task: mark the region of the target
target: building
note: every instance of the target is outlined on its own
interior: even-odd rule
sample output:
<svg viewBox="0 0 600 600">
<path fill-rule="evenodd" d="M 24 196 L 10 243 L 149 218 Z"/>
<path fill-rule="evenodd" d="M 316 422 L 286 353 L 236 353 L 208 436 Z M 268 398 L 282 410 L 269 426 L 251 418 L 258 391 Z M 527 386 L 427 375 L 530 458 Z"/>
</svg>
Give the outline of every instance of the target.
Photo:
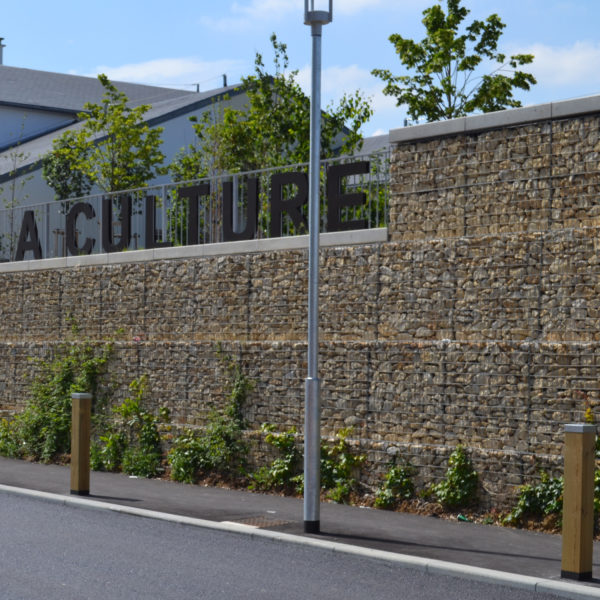
<svg viewBox="0 0 600 600">
<path fill-rule="evenodd" d="M 105 90 L 96 78 L 56 73 L 0 65 L 0 199 L 6 208 L 7 201 L 21 206 L 39 204 L 53 200 L 54 194 L 42 178 L 41 159 L 52 149 L 52 140 L 69 130 L 79 127 L 77 116 L 86 102 L 100 103 Z M 197 116 L 208 110 L 215 110 L 216 104 L 231 105 L 239 109 L 243 106 L 245 95 L 233 85 L 204 92 L 194 92 L 154 86 L 114 81 L 117 88 L 128 96 L 132 107 L 148 103 L 152 107 L 145 115 L 145 120 L 151 127 L 160 125 L 163 129 L 161 148 L 168 164 L 180 149 L 193 142 L 195 135 L 188 117 Z M 11 190 L 16 190 L 14 199 Z"/>
</svg>

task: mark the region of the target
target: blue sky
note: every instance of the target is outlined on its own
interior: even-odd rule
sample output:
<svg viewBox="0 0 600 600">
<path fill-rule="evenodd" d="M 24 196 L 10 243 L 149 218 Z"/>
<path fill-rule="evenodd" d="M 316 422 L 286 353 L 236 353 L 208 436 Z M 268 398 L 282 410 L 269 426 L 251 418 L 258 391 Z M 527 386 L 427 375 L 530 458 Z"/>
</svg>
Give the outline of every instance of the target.
<svg viewBox="0 0 600 600">
<path fill-rule="evenodd" d="M 200 84 L 202 90 L 219 87 L 222 73 L 227 73 L 229 83 L 238 82 L 241 76 L 252 72 L 255 53 L 262 52 L 267 66 L 271 64 L 270 33 L 275 32 L 288 46 L 291 68 L 298 69 L 300 82 L 308 91 L 310 62 L 310 29 L 303 24 L 303 0 L 194 0 L 129 2 L 125 0 L 3 2 L 0 36 L 5 38 L 4 65 L 93 76 L 102 71 L 112 79 L 166 85 Z M 518 96 L 525 105 L 566 99 L 600 93 L 600 1 L 592 0 L 465 0 L 464 5 L 471 10 L 468 21 L 497 12 L 507 26 L 501 40 L 501 50 L 507 53 L 530 52 L 537 56 L 529 69 L 539 81 L 532 91 Z M 394 32 L 417 40 L 423 36 L 422 12 L 433 0 L 333 0 L 334 20 L 323 31 L 323 104 L 339 99 L 342 93 L 360 89 L 373 99 L 375 115 L 363 131 L 367 136 L 402 126 L 406 111 L 381 94 L 382 83 L 369 74 L 372 68 L 387 68 L 401 75 L 401 66 L 387 37 Z"/>
</svg>

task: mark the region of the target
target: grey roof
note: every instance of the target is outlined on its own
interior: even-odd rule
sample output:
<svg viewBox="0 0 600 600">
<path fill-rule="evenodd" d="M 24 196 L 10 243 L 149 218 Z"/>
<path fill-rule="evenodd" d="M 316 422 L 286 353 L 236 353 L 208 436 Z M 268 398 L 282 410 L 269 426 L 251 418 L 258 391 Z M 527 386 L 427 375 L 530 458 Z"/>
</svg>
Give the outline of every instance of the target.
<svg viewBox="0 0 600 600">
<path fill-rule="evenodd" d="M 199 93 L 191 92 L 181 96 L 164 99 L 153 104 L 149 111 L 144 116 L 144 121 L 152 127 L 179 115 L 193 111 L 209 104 L 217 97 L 226 94 L 231 97 L 241 93 L 241 88 L 237 86 L 229 86 L 224 88 Z M 13 177 L 9 174 L 17 168 L 18 173 L 24 169 L 39 167 L 41 159 L 52 147 L 52 141 L 66 130 L 76 130 L 82 127 L 82 122 L 78 122 L 36 138 L 18 145 L 18 151 L 21 157 L 15 165 L 10 149 L 0 153 L 0 182 Z M 120 83 L 116 83 L 117 87 L 124 91 Z"/>
<path fill-rule="evenodd" d="M 388 149 L 390 146 L 389 134 L 381 134 L 383 135 L 378 135 L 364 138 L 362 147 L 359 154 L 371 154 L 384 149 Z"/>
<path fill-rule="evenodd" d="M 73 113 L 81 111 L 85 102 L 100 103 L 105 90 L 96 78 L 48 72 L 0 65 L 0 104 L 12 105 Z M 132 105 L 153 104 L 170 99 L 186 97 L 198 97 L 195 92 L 186 91 L 169 88 L 122 82 L 113 82 L 119 90 L 127 95 Z"/>
</svg>

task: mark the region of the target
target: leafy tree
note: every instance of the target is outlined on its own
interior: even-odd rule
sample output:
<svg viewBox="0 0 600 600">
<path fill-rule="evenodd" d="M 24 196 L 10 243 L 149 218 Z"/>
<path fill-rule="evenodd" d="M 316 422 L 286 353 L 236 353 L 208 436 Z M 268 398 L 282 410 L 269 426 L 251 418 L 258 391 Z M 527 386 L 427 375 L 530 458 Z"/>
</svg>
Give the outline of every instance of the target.
<svg viewBox="0 0 600 600">
<path fill-rule="evenodd" d="M 81 195 L 82 190 L 89 190 L 88 182 L 98 185 L 103 191 L 110 192 L 146 186 L 147 182 L 162 172 L 161 165 L 165 158 L 160 149 L 162 128 L 150 128 L 143 120 L 144 115 L 150 108 L 149 104 L 132 108 L 128 106 L 128 97 L 114 86 L 106 76 L 101 74 L 98 78 L 105 91 L 101 104 L 85 103 L 83 112 L 77 114 L 82 124 L 79 129 L 67 131 L 53 143 L 53 149 L 45 162 L 44 176 L 61 200 L 66 196 Z M 61 180 L 60 173 L 73 172 L 67 180 Z"/>
<path fill-rule="evenodd" d="M 243 111 L 228 107 L 214 111 L 208 111 L 199 119 L 195 120 L 194 125 L 197 141 L 179 154 L 170 168 L 176 180 L 196 179 L 217 172 L 238 172 L 304 162 L 309 160 L 310 101 L 297 82 L 298 71 L 287 71 L 289 64 L 286 45 L 279 42 L 274 33 L 270 39 L 273 46 L 275 75 L 268 73 L 261 55 L 256 54 L 254 74 L 242 79 L 242 89 L 247 93 L 248 103 Z M 323 115 L 321 138 L 321 157 L 331 157 L 341 138 L 343 154 L 360 148 L 362 144 L 361 127 L 371 116 L 372 110 L 368 101 L 358 91 L 351 95 L 344 95 L 337 106 L 330 105 Z"/>
<path fill-rule="evenodd" d="M 537 82 L 531 74 L 518 70 L 521 65 L 532 63 L 534 57 L 530 54 L 517 54 L 508 58 L 497 50 L 498 42 L 505 26 L 497 14 L 493 14 L 484 21 L 475 20 L 459 34 L 459 27 L 470 11 L 461 5 L 461 0 L 447 0 L 447 12 L 438 3 L 426 9 L 422 21 L 426 30 L 426 37 L 419 43 L 398 34 L 391 35 L 389 39 L 394 46 L 401 62 L 407 69 L 416 71 L 414 75 L 395 76 L 387 69 L 373 69 L 372 74 L 386 82 L 384 94 L 397 97 L 397 106 L 407 104 L 409 116 L 415 120 L 423 116 L 429 121 L 454 118 L 478 111 L 489 112 L 522 105 L 513 98 L 513 88 L 527 90 Z M 489 74 L 477 78 L 476 71 L 485 61 L 497 62 L 498 66 Z"/>
<path fill-rule="evenodd" d="M 83 171 L 73 167 L 73 158 L 78 149 L 82 153 L 86 152 L 86 156 L 80 156 L 80 158 L 88 159 L 86 148 L 79 148 L 76 132 L 68 131 L 53 141 L 53 150 L 42 158 L 42 173 L 45 180 L 54 191 L 56 200 L 64 200 L 79 197 L 88 194 L 92 186 L 91 178 Z"/>
</svg>

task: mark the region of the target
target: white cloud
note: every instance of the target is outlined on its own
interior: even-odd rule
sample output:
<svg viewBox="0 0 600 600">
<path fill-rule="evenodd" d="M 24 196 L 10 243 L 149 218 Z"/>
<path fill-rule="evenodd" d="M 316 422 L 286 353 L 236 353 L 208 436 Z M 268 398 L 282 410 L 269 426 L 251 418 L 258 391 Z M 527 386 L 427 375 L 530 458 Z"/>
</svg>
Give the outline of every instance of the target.
<svg viewBox="0 0 600 600">
<path fill-rule="evenodd" d="M 372 76 L 369 70 L 353 65 L 344 67 L 336 66 L 325 68 L 322 73 L 322 104 L 325 108 L 331 101 L 336 102 L 341 98 L 344 93 L 352 93 L 358 89 L 362 91 L 364 95 L 371 99 L 374 115 L 364 129 L 365 135 L 377 135 L 390 129 L 400 126 L 405 115 L 405 110 L 397 107 L 395 98 L 384 95 L 382 91 L 384 86 L 383 82 Z M 310 94 L 310 67 L 306 66 L 299 71 L 298 80 L 305 93 Z"/>
<path fill-rule="evenodd" d="M 206 17 L 201 17 L 200 21 L 204 25 L 221 31 L 238 30 L 242 30 L 254 28 L 260 22 L 270 22 L 277 21 L 291 13 L 296 12 L 300 15 L 303 10 L 302 5 L 296 0 L 252 0 L 245 5 L 235 1 L 231 6 L 229 16 L 220 18 Z"/>
<path fill-rule="evenodd" d="M 202 16 L 200 20 L 203 25 L 222 31 L 238 30 L 247 30 L 255 27 L 259 23 L 270 23 L 282 20 L 290 15 L 295 15 L 301 20 L 304 10 L 304 3 L 300 0 L 251 0 L 245 3 L 233 2 L 230 8 L 230 15 L 220 18 Z M 383 8 L 398 9 L 398 0 L 333 0 L 333 16 L 340 15 L 355 15 L 361 11 Z M 415 3 L 427 4 L 430 0 L 413 0 L 405 3 L 406 7 L 412 9 Z M 317 0 L 315 8 L 328 8 L 328 0 Z"/>
<path fill-rule="evenodd" d="M 361 90 L 364 95 L 371 98 L 374 110 L 388 110 L 396 105 L 394 99 L 383 95 L 382 90 L 384 86 L 382 82 L 371 75 L 370 71 L 355 65 L 344 66 L 334 66 L 325 68 L 322 73 L 322 88 L 323 104 L 326 104 L 332 100 L 337 101 L 345 92 L 350 94 L 357 90 Z M 298 81 L 306 94 L 310 93 L 311 68 L 306 66 L 299 71 Z"/>
<path fill-rule="evenodd" d="M 597 66 L 600 62 L 600 43 L 579 41 L 570 46 L 556 47 L 540 44 L 535 44 L 526 48 L 520 48 L 518 52 L 534 54 L 535 58 L 534 62 L 525 69 L 532 72 L 537 79 L 539 87 L 556 87 L 572 85 L 600 85 L 600 71 Z"/>
<path fill-rule="evenodd" d="M 129 64 L 113 67 L 103 65 L 97 67 L 92 75 L 103 73 L 113 80 L 140 83 L 170 85 L 200 84 L 201 89 L 219 87 L 221 75 L 227 73 L 231 83 L 242 67 L 241 61 L 226 60 L 210 61 L 204 61 L 193 58 L 166 58 L 137 63 Z"/>
</svg>

